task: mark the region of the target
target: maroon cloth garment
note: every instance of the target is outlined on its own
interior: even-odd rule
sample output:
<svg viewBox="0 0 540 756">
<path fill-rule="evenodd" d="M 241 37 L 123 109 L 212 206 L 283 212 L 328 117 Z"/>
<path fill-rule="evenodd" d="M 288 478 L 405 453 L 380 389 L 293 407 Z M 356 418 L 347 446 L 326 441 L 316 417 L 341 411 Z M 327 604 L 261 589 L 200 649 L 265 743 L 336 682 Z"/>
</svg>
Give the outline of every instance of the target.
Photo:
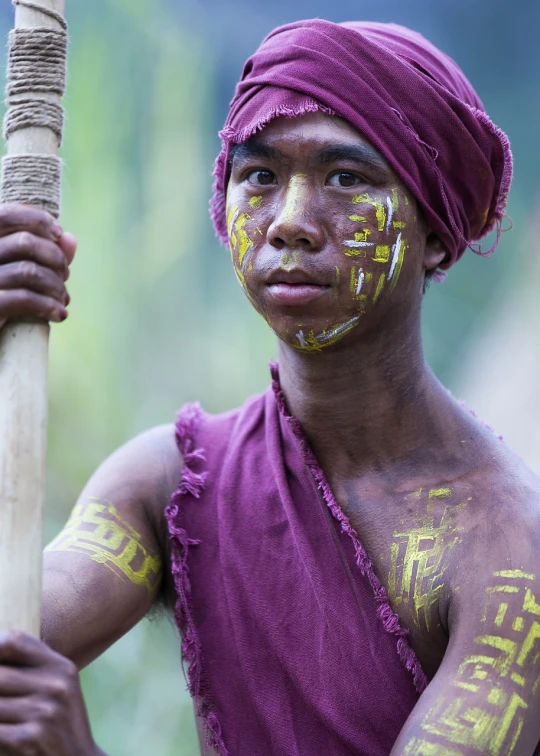
<svg viewBox="0 0 540 756">
<path fill-rule="evenodd" d="M 495 247 L 485 252 L 474 244 L 496 226 L 500 232 L 512 176 L 512 158 L 508 138 L 488 117 L 478 96 L 456 63 L 418 34 L 398 25 L 367 22 L 337 24 L 322 20 L 307 20 L 276 28 L 246 63 L 235 93 L 224 129 L 221 133 L 223 148 L 216 162 L 212 216 L 218 236 L 227 244 L 225 201 L 229 173 L 228 158 L 230 145 L 247 140 L 276 116 L 293 117 L 318 110 L 338 115 L 347 120 L 379 150 L 420 205 L 432 229 L 438 234 L 448 250 L 447 257 L 440 267 L 445 270 L 456 262 L 468 246 L 480 254 L 489 254 Z"/>
<path fill-rule="evenodd" d="M 387 756 L 427 681 L 372 566 L 351 525 L 335 501 L 295 418 L 287 415 L 275 372 L 273 390 L 247 401 L 241 409 L 219 416 L 206 415 L 194 404 L 180 411 L 176 432 L 185 465 L 181 483 L 166 512 L 173 548 L 172 563 L 178 598 L 175 615 L 182 635 L 183 657 L 188 666 L 188 684 L 199 714 L 206 722 L 209 743 L 220 756 L 315 756 Z"/>
</svg>

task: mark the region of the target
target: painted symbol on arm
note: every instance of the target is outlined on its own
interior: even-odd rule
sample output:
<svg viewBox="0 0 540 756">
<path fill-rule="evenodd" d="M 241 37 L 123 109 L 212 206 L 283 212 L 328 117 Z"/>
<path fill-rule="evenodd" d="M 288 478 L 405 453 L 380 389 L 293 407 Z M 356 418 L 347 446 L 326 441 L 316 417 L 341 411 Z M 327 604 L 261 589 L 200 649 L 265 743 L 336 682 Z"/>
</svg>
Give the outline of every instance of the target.
<svg viewBox="0 0 540 756">
<path fill-rule="evenodd" d="M 460 666 L 453 684 L 456 690 L 449 703 L 447 699 L 435 705 L 420 725 L 426 734 L 425 743 L 461 745 L 495 756 L 512 756 L 524 726 L 524 714 L 540 687 L 540 605 L 530 586 L 535 576 L 521 570 L 507 570 L 494 573 L 494 583 L 486 589 L 485 611 L 482 620 L 483 633 L 475 638 L 475 652 L 467 657 Z M 429 751 L 411 750 L 411 755 L 429 753 Z M 464 698 L 464 691 L 475 696 L 475 700 Z"/>
<path fill-rule="evenodd" d="M 128 524 L 110 502 L 96 499 L 92 499 L 76 506 L 63 530 L 46 548 L 46 552 L 70 552 L 88 555 L 92 561 L 105 566 L 119 577 L 126 578 L 132 583 L 145 588 L 149 594 L 154 594 L 160 585 L 162 574 L 162 561 L 159 554 L 150 552 L 141 544 L 141 535 Z"/>
<path fill-rule="evenodd" d="M 412 495 L 419 500 L 427 494 L 427 507 L 424 514 L 415 520 L 415 524 L 413 528 L 394 533 L 391 548 L 391 567 L 388 583 L 390 598 L 395 607 L 406 605 L 412 611 L 414 624 L 429 631 L 432 624 L 432 611 L 438 601 L 444 585 L 444 575 L 448 565 L 448 558 L 461 540 L 460 534 L 463 529 L 458 522 L 458 515 L 470 500 L 452 505 L 453 491 L 449 487 L 425 491 L 421 489 Z"/>
</svg>

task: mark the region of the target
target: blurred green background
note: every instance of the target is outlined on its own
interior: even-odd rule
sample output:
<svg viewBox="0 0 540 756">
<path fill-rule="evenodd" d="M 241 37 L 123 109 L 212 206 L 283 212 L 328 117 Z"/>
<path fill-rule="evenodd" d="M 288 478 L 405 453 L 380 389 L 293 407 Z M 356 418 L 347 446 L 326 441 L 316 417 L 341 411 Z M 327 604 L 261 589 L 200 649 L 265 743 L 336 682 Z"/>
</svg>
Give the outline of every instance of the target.
<svg viewBox="0 0 540 756">
<path fill-rule="evenodd" d="M 535 30 L 540 20 L 539 4 L 524 1 L 511 7 L 499 0 L 388 2 L 382 7 L 360 2 L 332 3 L 328 0 L 262 3 L 147 0 L 67 0 L 71 39 L 65 148 L 64 227 L 77 235 L 80 245 L 70 281 L 71 315 L 66 323 L 53 329 L 51 349 L 47 540 L 59 531 L 87 477 L 114 448 L 141 430 L 172 419 L 183 401 L 198 399 L 211 412 L 230 408 L 268 384 L 267 361 L 276 354 L 274 337 L 245 302 L 225 254 L 216 241 L 207 214 L 213 160 L 218 149 L 217 135 L 243 61 L 273 26 L 303 17 L 320 16 L 336 21 L 351 19 L 395 20 L 417 29 L 457 59 L 476 86 L 491 116 L 511 136 L 516 160 L 516 177 L 510 208 L 515 230 L 505 235 L 496 256 L 486 261 L 468 253 L 442 286 L 432 286 L 426 298 L 424 326 L 427 357 L 444 382 L 486 409 L 496 423 L 497 408 L 506 407 L 505 429 L 527 448 L 537 404 L 514 413 L 506 369 L 528 354 L 528 383 L 537 387 L 538 309 L 533 306 L 539 282 L 536 209 L 539 197 L 539 57 Z M 179 642 L 166 619 L 143 622 L 82 674 L 96 740 L 109 755 L 195 756 L 199 749 L 179 657 Z M 531 335 L 521 339 L 521 352 L 510 354 L 514 331 L 507 326 L 504 343 L 491 331 L 502 318 L 529 324 Z M 13 21 L 7 2 L 0 12 L 1 31 L 6 34 Z M 527 417 L 516 432 L 513 419 Z"/>
</svg>

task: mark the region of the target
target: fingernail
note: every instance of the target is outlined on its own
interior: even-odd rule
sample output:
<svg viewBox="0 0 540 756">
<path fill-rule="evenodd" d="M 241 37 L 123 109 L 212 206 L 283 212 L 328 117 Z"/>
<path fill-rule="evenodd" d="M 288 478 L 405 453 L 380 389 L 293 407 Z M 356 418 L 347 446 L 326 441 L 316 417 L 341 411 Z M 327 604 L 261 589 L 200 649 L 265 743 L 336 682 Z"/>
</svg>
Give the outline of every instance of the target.
<svg viewBox="0 0 540 756">
<path fill-rule="evenodd" d="M 55 310 L 51 315 L 51 320 L 55 322 L 63 322 L 67 317 L 67 311 L 65 310 Z"/>
</svg>

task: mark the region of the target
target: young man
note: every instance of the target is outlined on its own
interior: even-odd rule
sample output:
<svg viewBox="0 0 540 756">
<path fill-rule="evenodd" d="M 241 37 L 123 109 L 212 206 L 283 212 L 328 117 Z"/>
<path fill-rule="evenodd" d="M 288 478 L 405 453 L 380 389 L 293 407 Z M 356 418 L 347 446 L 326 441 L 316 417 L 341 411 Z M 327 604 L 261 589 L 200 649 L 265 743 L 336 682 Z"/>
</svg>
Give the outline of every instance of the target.
<svg viewBox="0 0 540 756">
<path fill-rule="evenodd" d="M 213 215 L 217 231 L 230 248 L 235 271 L 248 297 L 279 338 L 280 367 L 274 366 L 272 388 L 234 412 L 212 418 L 193 405 L 181 410 L 176 428 L 157 428 L 130 441 L 102 465 L 88 483 L 66 527 L 45 552 L 43 643 L 15 633 L 0 639 L 0 746 L 12 754 L 100 754 L 91 737 L 76 673 L 134 625 L 161 595 L 175 611 L 195 706 L 210 749 L 221 756 L 345 754 L 419 756 L 477 754 L 531 756 L 540 737 L 540 483 L 500 441 L 447 393 L 424 363 L 420 335 L 420 310 L 426 279 L 438 276 L 502 219 L 512 172 L 508 140 L 486 117 L 482 105 L 457 66 L 418 35 L 396 26 L 308 21 L 274 30 L 246 65 L 230 111 L 217 164 Z M 44 213 L 28 207 L 3 207 L 0 217 L 0 320 L 32 314 L 58 321 L 66 317 L 65 277 L 76 243 Z"/>
</svg>

